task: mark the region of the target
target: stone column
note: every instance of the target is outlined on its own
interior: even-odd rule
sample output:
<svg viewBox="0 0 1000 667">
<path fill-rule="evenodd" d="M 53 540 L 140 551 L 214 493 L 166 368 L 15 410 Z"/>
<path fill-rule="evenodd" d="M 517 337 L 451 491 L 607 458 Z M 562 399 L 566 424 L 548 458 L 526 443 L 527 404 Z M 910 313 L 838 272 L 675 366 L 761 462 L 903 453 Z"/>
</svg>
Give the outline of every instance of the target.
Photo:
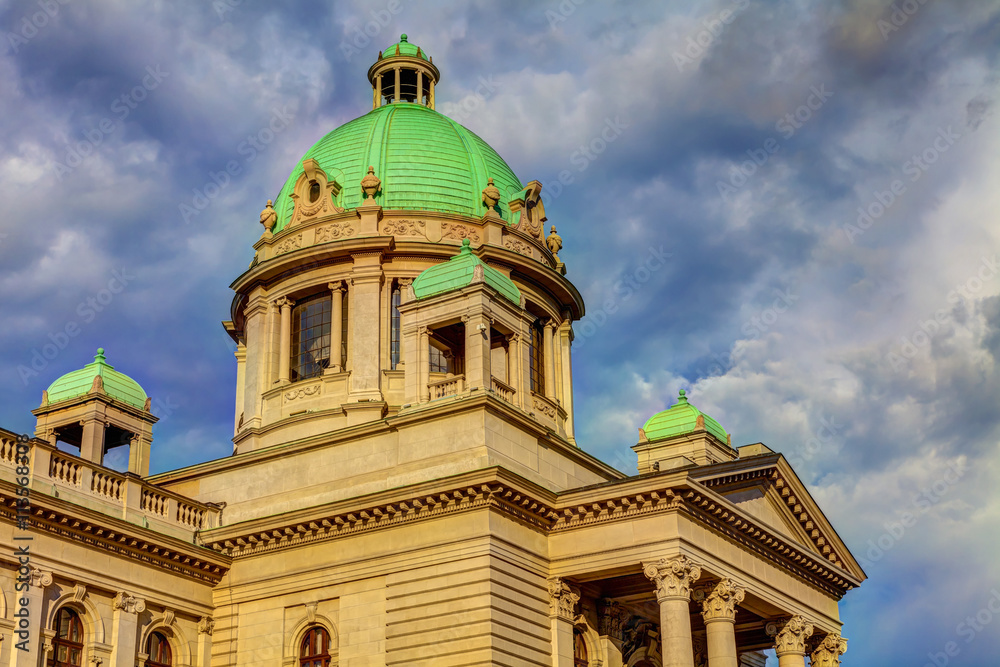
<svg viewBox="0 0 1000 667">
<path fill-rule="evenodd" d="M 215 622 L 211 617 L 202 617 L 198 624 L 198 641 L 196 661 L 195 667 L 211 667 L 212 640 L 212 634 L 214 630 Z"/>
<path fill-rule="evenodd" d="M 554 347 L 553 340 L 555 328 L 555 324 L 551 319 L 545 323 L 543 331 L 543 339 L 544 387 L 544 395 L 548 398 L 555 400 L 555 392 Z"/>
<path fill-rule="evenodd" d="M 838 633 L 828 633 L 825 638 L 818 644 L 816 648 L 811 654 L 811 663 L 812 667 L 838 667 L 841 663 L 840 656 L 846 652 L 847 648 L 847 640 Z"/>
<path fill-rule="evenodd" d="M 280 309 L 280 340 L 278 353 L 279 357 L 279 365 L 278 380 L 279 384 L 289 384 L 291 348 L 291 313 L 294 302 L 286 297 L 283 297 L 277 300 L 277 305 Z"/>
<path fill-rule="evenodd" d="M 395 76 L 394 97 L 393 102 L 400 102 L 400 68 L 396 67 L 394 70 Z"/>
<path fill-rule="evenodd" d="M 417 88 L 416 103 L 423 105 L 422 94 L 422 79 L 423 75 L 421 70 L 417 70 Z"/>
<path fill-rule="evenodd" d="M 430 400 L 429 387 L 429 331 L 427 326 L 422 326 L 418 328 L 417 341 L 417 357 L 416 362 L 418 366 L 416 370 L 418 399 L 419 403 L 425 403 Z"/>
<path fill-rule="evenodd" d="M 382 76 L 380 73 L 376 78 L 374 96 L 373 105 L 373 109 L 381 106 L 381 96 L 382 80 Z"/>
<path fill-rule="evenodd" d="M 330 358 L 327 373 L 335 373 L 343 371 L 341 363 L 343 342 L 342 338 L 343 326 L 343 298 L 344 288 L 342 282 L 329 283 L 328 287 L 331 291 L 332 308 L 331 313 L 331 337 Z"/>
<path fill-rule="evenodd" d="M 559 348 L 562 355 L 562 405 L 567 415 L 565 427 L 568 441 L 575 443 L 573 409 L 573 395 L 571 361 L 571 352 L 572 330 L 567 320 L 559 332 Z"/>
<path fill-rule="evenodd" d="M 243 343 L 238 343 L 237 348 L 234 354 L 237 361 L 236 398 L 235 404 L 234 427 L 234 436 L 239 432 L 240 420 L 243 410 L 245 383 L 246 347 Z"/>
<path fill-rule="evenodd" d="M 521 371 L 520 364 L 520 334 L 514 333 L 507 337 L 507 382 L 515 391 L 512 401 L 515 405 L 520 405 L 521 395 L 524 390 L 520 385 L 520 375 Z"/>
<path fill-rule="evenodd" d="M 80 454 L 81 458 L 98 464 L 102 464 L 103 458 L 103 453 L 105 429 L 105 424 L 97 419 L 89 418 L 82 422 L 83 429 Z"/>
<path fill-rule="evenodd" d="M 560 405 L 563 405 L 563 358 L 561 346 L 561 338 L 557 327 L 553 332 L 553 376 L 554 383 L 553 392 L 553 396 Z"/>
<path fill-rule="evenodd" d="M 435 97 L 434 99 L 435 91 L 435 86 L 433 78 L 432 78 L 429 85 L 429 105 L 431 109 L 435 109 Z"/>
<path fill-rule="evenodd" d="M 465 383 L 466 389 L 479 388 L 487 389 L 492 386 L 491 377 L 490 338 L 490 320 L 480 313 L 463 317 L 465 332 Z"/>
<path fill-rule="evenodd" d="M 663 667 L 693 667 L 694 659 L 689 607 L 691 585 L 701 576 L 701 567 L 685 556 L 681 555 L 670 559 L 662 558 L 654 562 L 643 563 L 644 574 L 655 583 L 660 612 L 660 627 L 662 646 L 661 650 Z"/>
<path fill-rule="evenodd" d="M 575 607 L 580 598 L 579 591 L 559 578 L 553 578 L 548 581 L 548 588 L 550 599 L 550 620 L 552 652 L 552 667 L 574 667 L 574 648 L 573 625 L 575 614 Z"/>
<path fill-rule="evenodd" d="M 26 584 L 26 588 L 18 592 L 14 598 L 15 604 L 14 614 L 15 624 L 11 632 L 10 663 L 11 667 L 36 667 L 39 663 L 42 636 L 41 629 L 43 624 L 42 613 L 42 603 L 45 587 L 51 585 L 53 580 L 52 574 L 27 565 L 22 565 L 16 576 L 18 585 Z M 26 620 L 27 625 L 22 628 L 20 624 L 21 619 Z M 20 650 L 20 646 L 25 646 L 27 650 Z M 21 604 L 26 601 L 26 605 Z"/>
<path fill-rule="evenodd" d="M 383 398 L 380 388 L 381 375 L 380 342 L 381 331 L 380 312 L 381 290 L 383 279 L 380 251 L 353 253 L 354 267 L 350 283 L 350 306 L 348 349 L 350 375 L 349 386 L 349 401 L 370 401 L 381 402 Z M 377 418 L 381 418 L 381 410 L 379 406 Z"/>
<path fill-rule="evenodd" d="M 805 667 L 806 640 L 813 634 L 813 626 L 801 616 L 797 615 L 790 618 L 769 622 L 766 626 L 767 633 L 775 638 L 775 648 L 779 667 Z"/>
<path fill-rule="evenodd" d="M 138 615 L 145 610 L 145 601 L 126 592 L 122 591 L 117 593 L 112 603 L 113 612 L 112 645 L 112 652 L 111 659 L 112 667 L 134 667 L 137 653 L 137 643 Z"/>
<path fill-rule="evenodd" d="M 723 579 L 704 597 L 702 614 L 706 628 L 708 667 L 739 667 L 735 634 L 735 618 L 736 606 L 745 598 L 745 589 L 729 579 Z"/>
</svg>

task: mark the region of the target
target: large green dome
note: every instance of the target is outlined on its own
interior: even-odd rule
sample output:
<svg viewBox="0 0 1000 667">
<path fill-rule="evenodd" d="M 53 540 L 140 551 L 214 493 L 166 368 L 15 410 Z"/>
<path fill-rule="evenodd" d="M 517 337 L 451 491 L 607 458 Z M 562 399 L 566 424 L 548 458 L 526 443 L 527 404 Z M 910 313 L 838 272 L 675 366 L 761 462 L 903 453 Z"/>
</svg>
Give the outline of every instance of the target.
<svg viewBox="0 0 1000 667">
<path fill-rule="evenodd" d="M 90 392 L 95 377 L 101 376 L 105 394 L 115 399 L 143 410 L 148 396 L 138 383 L 126 375 L 115 370 L 113 366 L 106 363 L 103 348 L 98 348 L 94 362 L 88 364 L 81 369 L 65 374 L 53 382 L 47 389 L 47 396 L 50 403 L 56 402 L 84 395 Z"/>
<path fill-rule="evenodd" d="M 644 425 L 643 430 L 647 439 L 653 441 L 693 432 L 697 429 L 698 418 L 702 416 L 705 430 L 723 442 L 728 444 L 728 436 L 725 430 L 718 422 L 689 403 L 684 390 L 680 390 L 678 400 L 673 406 L 652 416 Z"/>
<path fill-rule="evenodd" d="M 302 161 L 314 158 L 331 179 L 335 179 L 343 187 L 336 201 L 337 206 L 348 209 L 359 207 L 364 197 L 360 184 L 370 165 L 382 182 L 381 193 L 375 199 L 383 208 L 445 212 L 481 217 L 486 212 L 481 193 L 491 177 L 502 195 L 497 209 L 501 216 L 511 217 L 506 205 L 512 195 L 522 191 L 522 184 L 505 162 L 486 142 L 460 124 L 430 108 L 414 103 L 398 102 L 380 107 L 330 132 L 312 147 L 299 162 L 274 201 L 278 219 L 274 231 L 278 232 L 289 222 L 293 211 L 293 203 L 289 196 L 303 170 Z"/>
</svg>

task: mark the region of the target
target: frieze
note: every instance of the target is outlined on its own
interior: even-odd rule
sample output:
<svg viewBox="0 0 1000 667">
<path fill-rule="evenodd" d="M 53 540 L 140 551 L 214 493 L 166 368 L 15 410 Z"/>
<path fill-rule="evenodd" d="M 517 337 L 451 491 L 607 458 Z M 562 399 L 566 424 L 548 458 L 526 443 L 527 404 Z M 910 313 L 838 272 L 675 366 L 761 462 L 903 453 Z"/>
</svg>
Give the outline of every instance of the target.
<svg viewBox="0 0 1000 667">
<path fill-rule="evenodd" d="M 533 257 L 533 253 L 529 244 L 521 240 L 507 237 L 503 242 L 504 247 L 516 253 L 529 257 Z"/>
<path fill-rule="evenodd" d="M 406 236 L 421 236 L 425 235 L 424 229 L 425 225 L 424 221 L 404 219 L 390 220 L 383 223 L 383 234 Z"/>
<path fill-rule="evenodd" d="M 356 232 L 349 222 L 341 222 L 322 226 L 316 229 L 316 243 L 324 243 L 353 235 Z"/>
<path fill-rule="evenodd" d="M 290 401 L 319 394 L 321 391 L 321 384 L 315 384 L 310 386 L 302 387 L 285 392 L 284 395 L 285 399 Z"/>
<path fill-rule="evenodd" d="M 296 234 L 298 235 L 291 236 L 283 240 L 275 246 L 275 255 L 280 255 L 296 249 L 301 248 L 302 238 L 302 234 Z"/>
<path fill-rule="evenodd" d="M 442 238 L 460 240 L 467 238 L 474 243 L 478 244 L 480 241 L 480 236 L 478 232 L 471 228 L 464 225 L 446 222 L 442 222 Z"/>
</svg>

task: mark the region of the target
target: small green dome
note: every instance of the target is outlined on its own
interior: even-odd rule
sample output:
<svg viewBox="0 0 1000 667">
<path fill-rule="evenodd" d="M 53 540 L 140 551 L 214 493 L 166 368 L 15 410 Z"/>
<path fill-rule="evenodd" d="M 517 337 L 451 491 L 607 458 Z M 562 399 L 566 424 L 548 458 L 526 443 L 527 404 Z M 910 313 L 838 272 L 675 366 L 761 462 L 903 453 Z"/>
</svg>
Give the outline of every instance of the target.
<svg viewBox="0 0 1000 667">
<path fill-rule="evenodd" d="M 696 431 L 698 416 L 703 417 L 704 429 L 723 442 L 728 444 L 728 435 L 725 430 L 716 420 L 699 410 L 688 402 L 686 392 L 682 389 L 679 393 L 678 401 L 668 409 L 654 415 L 643 425 L 643 430 L 647 439 L 653 441 Z"/>
<path fill-rule="evenodd" d="M 413 282 L 412 287 L 415 297 L 421 299 L 463 288 L 471 284 L 474 279 L 477 266 L 482 266 L 483 282 L 492 287 L 511 302 L 519 306 L 521 295 L 515 284 L 501 272 L 485 264 L 472 253 L 469 239 L 463 239 L 459 253 L 447 261 L 424 270 Z"/>
<path fill-rule="evenodd" d="M 91 390 L 95 376 L 101 376 L 105 393 L 115 399 L 139 409 L 144 409 L 147 395 L 138 383 L 126 375 L 115 370 L 113 366 L 106 363 L 103 348 L 99 348 L 93 362 L 88 364 L 81 369 L 65 374 L 53 382 L 47 389 L 48 401 L 52 403 L 85 395 Z"/>
<path fill-rule="evenodd" d="M 395 56 L 396 55 L 418 57 L 428 61 L 428 55 L 421 48 L 416 45 L 409 43 L 406 34 L 402 34 L 398 43 L 391 45 L 385 49 L 382 53 L 383 58 Z"/>
<path fill-rule="evenodd" d="M 505 161 L 483 140 L 460 124 L 432 109 L 416 103 L 396 102 L 378 108 L 337 128 L 318 141 L 300 160 L 273 202 L 278 217 L 274 233 L 284 228 L 291 218 L 294 207 L 290 194 L 303 170 L 302 161 L 314 158 L 331 179 L 335 179 L 343 187 L 336 199 L 336 206 L 347 209 L 359 207 L 365 198 L 360 185 L 370 165 L 382 183 L 381 193 L 374 198 L 384 208 L 464 214 L 478 218 L 486 212 L 482 192 L 491 176 L 501 195 L 497 208 L 500 215 L 511 217 L 505 204 L 524 187 Z"/>
</svg>

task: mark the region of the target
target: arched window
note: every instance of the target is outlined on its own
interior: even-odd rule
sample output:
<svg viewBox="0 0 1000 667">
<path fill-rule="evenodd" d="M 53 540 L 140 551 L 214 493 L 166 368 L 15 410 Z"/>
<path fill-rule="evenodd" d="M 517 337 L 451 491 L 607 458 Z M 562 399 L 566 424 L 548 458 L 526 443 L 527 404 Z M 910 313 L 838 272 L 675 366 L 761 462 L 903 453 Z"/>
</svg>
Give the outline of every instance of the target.
<svg viewBox="0 0 1000 667">
<path fill-rule="evenodd" d="M 83 655 L 84 632 L 82 622 L 77 612 L 70 608 L 64 607 L 58 611 L 56 618 L 56 635 L 53 641 L 53 648 L 48 663 L 48 667 L 77 667 L 82 665 Z"/>
<path fill-rule="evenodd" d="M 149 637 L 144 651 L 149 655 L 145 663 L 147 667 L 171 667 L 172 663 L 172 656 L 170 647 L 165 636 L 158 632 L 153 632 Z"/>
<path fill-rule="evenodd" d="M 330 641 L 330 635 L 324 628 L 316 626 L 309 629 L 303 638 L 300 648 L 299 663 L 300 667 L 327 667 L 331 666 Z"/>
<path fill-rule="evenodd" d="M 582 633 L 578 630 L 574 630 L 574 667 L 589 667 L 589 662 L 586 644 Z"/>
</svg>

